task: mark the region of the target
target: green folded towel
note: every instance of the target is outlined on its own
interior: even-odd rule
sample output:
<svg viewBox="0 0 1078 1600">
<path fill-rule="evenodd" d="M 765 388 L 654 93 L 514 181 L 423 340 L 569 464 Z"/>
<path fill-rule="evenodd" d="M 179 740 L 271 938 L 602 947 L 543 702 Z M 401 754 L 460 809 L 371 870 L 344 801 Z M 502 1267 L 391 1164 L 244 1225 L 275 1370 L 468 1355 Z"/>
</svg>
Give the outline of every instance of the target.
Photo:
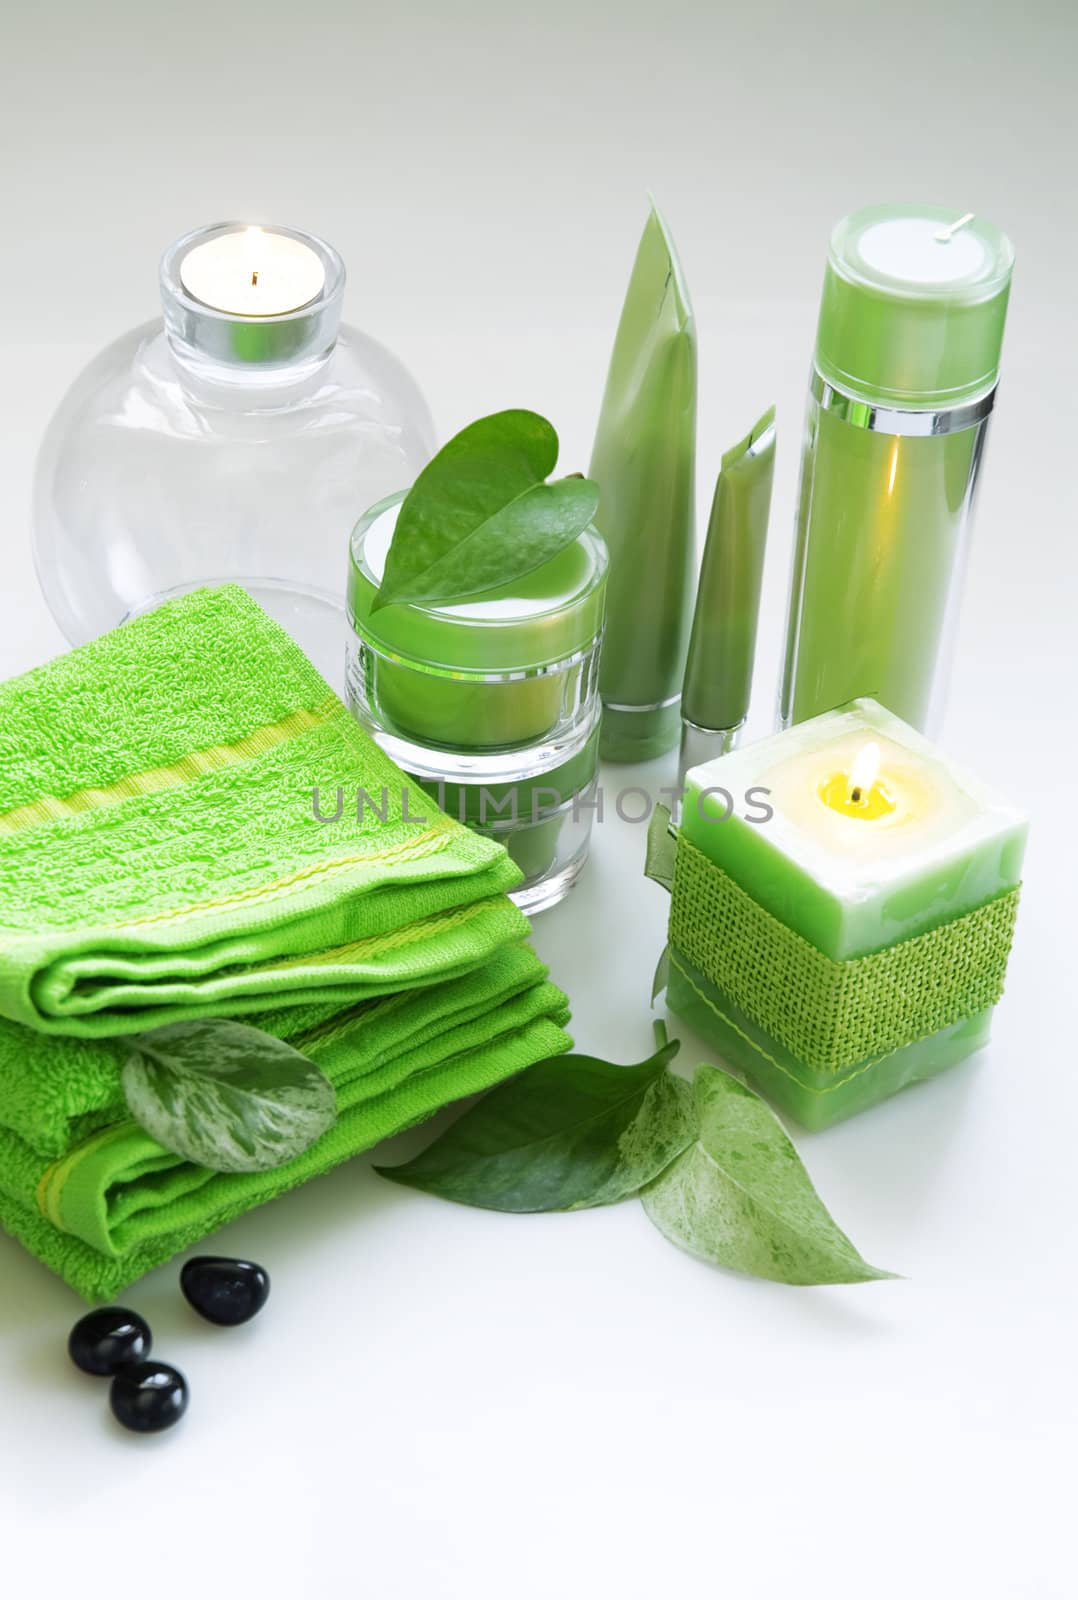
<svg viewBox="0 0 1078 1600">
<path fill-rule="evenodd" d="M 90 1300 L 107 1297 L 207 1232 L 459 1099 L 568 1047 L 566 1002 L 526 944 L 527 920 L 504 896 L 521 878 L 502 848 L 449 820 L 366 736 L 287 636 L 240 589 L 199 590 L 0 689 L 0 1223 Z M 303 1049 L 335 1083 L 339 1113 L 335 1125 L 298 1158 L 268 1173 L 218 1174 L 171 1155 L 129 1119 L 120 1086 L 125 1036 L 187 1017 L 241 1016 Z"/>
<path fill-rule="evenodd" d="M 527 932 L 526 920 L 503 896 L 521 880 L 504 850 L 441 814 L 362 731 L 291 640 L 243 591 L 232 586 L 190 594 L 0 688 L 0 1015 L 55 1034 L 88 1037 L 134 1032 L 180 1019 L 304 1003 L 313 993 L 337 1003 L 448 980 Z"/>
<path fill-rule="evenodd" d="M 482 1090 L 533 1062 L 568 1049 L 566 997 L 545 979 L 545 969 L 527 946 L 514 945 L 465 976 L 409 993 L 366 1000 L 344 1008 L 310 1004 L 257 1015 L 254 1024 L 283 1037 L 317 1062 L 337 1089 L 339 1116 L 335 1125 L 297 1159 L 267 1173 L 216 1174 L 171 1155 L 127 1118 L 120 1083 L 124 1048 L 101 1041 L 55 1040 L 0 1020 L 0 1224 L 89 1300 L 109 1298 L 137 1277 L 245 1210 L 267 1201 L 428 1116 L 449 1102 Z"/>
</svg>

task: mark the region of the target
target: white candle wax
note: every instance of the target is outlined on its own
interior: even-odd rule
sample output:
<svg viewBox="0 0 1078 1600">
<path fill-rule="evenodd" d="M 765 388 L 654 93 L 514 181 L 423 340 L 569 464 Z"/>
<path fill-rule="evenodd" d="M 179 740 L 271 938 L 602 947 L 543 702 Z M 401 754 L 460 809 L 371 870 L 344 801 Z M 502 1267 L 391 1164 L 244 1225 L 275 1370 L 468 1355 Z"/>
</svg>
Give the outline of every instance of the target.
<svg viewBox="0 0 1078 1600">
<path fill-rule="evenodd" d="M 873 701 L 859 700 L 689 771 L 683 812 L 682 833 L 779 919 L 837 961 L 864 955 L 938 926 L 1013 888 L 1018 882 L 1027 826 L 1025 816 L 952 762 L 914 730 Z M 863 758 L 871 752 L 869 770 L 861 777 Z M 772 815 L 762 817 L 764 794 Z"/>
<path fill-rule="evenodd" d="M 865 230 L 858 242 L 860 257 L 869 267 L 909 287 L 916 286 L 937 289 L 980 273 L 989 261 L 988 246 L 976 233 L 968 230 L 968 224 L 975 220 L 972 214 L 966 214 L 947 226 L 923 217 L 900 217 L 884 220 Z"/>
<path fill-rule="evenodd" d="M 251 317 L 280 316 L 300 309 L 314 301 L 325 287 L 325 271 L 321 258 L 310 246 L 300 240 L 274 230 L 252 227 L 219 235 L 193 247 L 180 263 L 180 280 L 187 293 L 210 308 L 228 314 Z"/>
</svg>

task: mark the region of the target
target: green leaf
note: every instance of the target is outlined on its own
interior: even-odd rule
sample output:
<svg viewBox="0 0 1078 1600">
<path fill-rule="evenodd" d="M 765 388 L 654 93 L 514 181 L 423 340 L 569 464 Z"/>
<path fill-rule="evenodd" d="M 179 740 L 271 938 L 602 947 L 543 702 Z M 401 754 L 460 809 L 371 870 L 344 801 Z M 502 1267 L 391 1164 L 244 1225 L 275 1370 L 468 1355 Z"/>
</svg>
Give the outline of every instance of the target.
<svg viewBox="0 0 1078 1600">
<path fill-rule="evenodd" d="M 558 1056 L 532 1066 L 487 1095 L 419 1156 L 402 1166 L 375 1169 L 393 1181 L 464 1204 L 508 1212 L 543 1212 L 577 1209 L 611 1203 L 638 1191 L 691 1143 L 695 1133 L 690 1086 L 666 1069 L 679 1047 L 677 1040 L 664 1044 L 647 1062 L 627 1067 L 584 1055 Z"/>
<path fill-rule="evenodd" d="M 653 1008 L 660 994 L 668 987 L 670 967 L 670 946 L 668 942 L 664 947 L 657 964 L 653 977 L 651 996 L 651 1003 Z"/>
<path fill-rule="evenodd" d="M 894 1277 L 869 1265 L 832 1220 L 777 1118 L 754 1092 L 727 1073 L 709 1066 L 700 1066 L 693 1085 L 699 1131 L 696 1141 L 642 1193 L 642 1202 L 651 1220 L 668 1239 L 701 1259 L 759 1277 L 796 1285 L 854 1283 Z"/>
<path fill-rule="evenodd" d="M 315 1064 L 284 1042 L 245 1024 L 221 1019 L 202 1019 L 165 1026 L 134 1037 L 130 1042 L 132 1051 L 122 1070 L 122 1083 L 129 1111 L 142 1128 L 168 1150 L 200 1166 L 224 1173 L 270 1170 L 297 1157 L 336 1121 L 336 1098 L 333 1086 Z"/>
<path fill-rule="evenodd" d="M 478 420 L 452 438 L 424 469 L 402 503 L 374 610 L 395 603 L 445 604 L 499 587 L 538 568 L 577 538 L 593 519 L 600 499 L 597 484 L 578 476 L 545 483 L 558 458 L 558 435 L 547 420 L 528 410 L 509 410 Z"/>
<path fill-rule="evenodd" d="M 661 804 L 657 804 L 650 818 L 647 835 L 644 873 L 646 877 L 658 883 L 668 891 L 672 891 L 677 847 L 677 835 L 671 826 L 671 814 L 669 808 Z"/>
</svg>

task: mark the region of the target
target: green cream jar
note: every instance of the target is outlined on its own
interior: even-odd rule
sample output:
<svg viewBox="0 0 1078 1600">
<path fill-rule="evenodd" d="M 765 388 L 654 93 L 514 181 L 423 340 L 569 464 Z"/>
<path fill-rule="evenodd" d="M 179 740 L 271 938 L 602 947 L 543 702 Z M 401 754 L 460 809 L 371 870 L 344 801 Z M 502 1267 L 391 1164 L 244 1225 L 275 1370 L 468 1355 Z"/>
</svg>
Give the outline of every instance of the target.
<svg viewBox="0 0 1078 1600">
<path fill-rule="evenodd" d="M 598 665 L 605 610 L 607 555 L 602 539 L 590 529 L 543 566 L 508 585 L 447 606 L 391 605 L 372 612 L 403 493 L 379 502 L 357 524 L 351 540 L 348 588 L 350 631 L 347 680 L 351 709 L 399 766 L 455 817 L 504 843 L 527 877 L 514 899 L 532 913 L 558 901 L 571 887 L 586 860 L 594 802 L 598 754 Z"/>
</svg>

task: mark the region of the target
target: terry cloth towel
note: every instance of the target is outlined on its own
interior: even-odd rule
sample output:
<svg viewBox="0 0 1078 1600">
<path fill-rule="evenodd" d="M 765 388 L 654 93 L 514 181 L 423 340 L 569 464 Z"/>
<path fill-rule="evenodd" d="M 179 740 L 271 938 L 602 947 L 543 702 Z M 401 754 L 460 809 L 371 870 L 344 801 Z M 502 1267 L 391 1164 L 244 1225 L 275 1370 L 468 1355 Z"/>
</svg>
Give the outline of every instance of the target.
<svg viewBox="0 0 1078 1600">
<path fill-rule="evenodd" d="M 206 1014 L 233 1015 L 320 998 L 340 1003 L 447 980 L 476 966 L 528 930 L 525 919 L 503 896 L 522 876 L 502 848 L 442 815 L 365 734 L 288 636 L 239 587 L 193 592 L 0 688 L 0 1015 L 54 1034 L 103 1038 Z"/>
<path fill-rule="evenodd" d="M 568 1049 L 566 997 L 545 979 L 545 969 L 528 947 L 516 943 L 466 975 L 415 991 L 359 1001 L 345 1008 L 313 1003 L 256 1015 L 248 1020 L 288 1040 L 317 1062 L 337 1087 L 338 1122 L 300 1157 L 268 1173 L 218 1175 L 168 1153 L 127 1118 L 120 1083 L 124 1043 L 52 1039 L 0 1020 L 0 1224 L 90 1301 L 110 1298 L 131 1281 L 222 1224 L 427 1117 L 452 1100 L 480 1091 L 537 1060 Z"/>
</svg>

